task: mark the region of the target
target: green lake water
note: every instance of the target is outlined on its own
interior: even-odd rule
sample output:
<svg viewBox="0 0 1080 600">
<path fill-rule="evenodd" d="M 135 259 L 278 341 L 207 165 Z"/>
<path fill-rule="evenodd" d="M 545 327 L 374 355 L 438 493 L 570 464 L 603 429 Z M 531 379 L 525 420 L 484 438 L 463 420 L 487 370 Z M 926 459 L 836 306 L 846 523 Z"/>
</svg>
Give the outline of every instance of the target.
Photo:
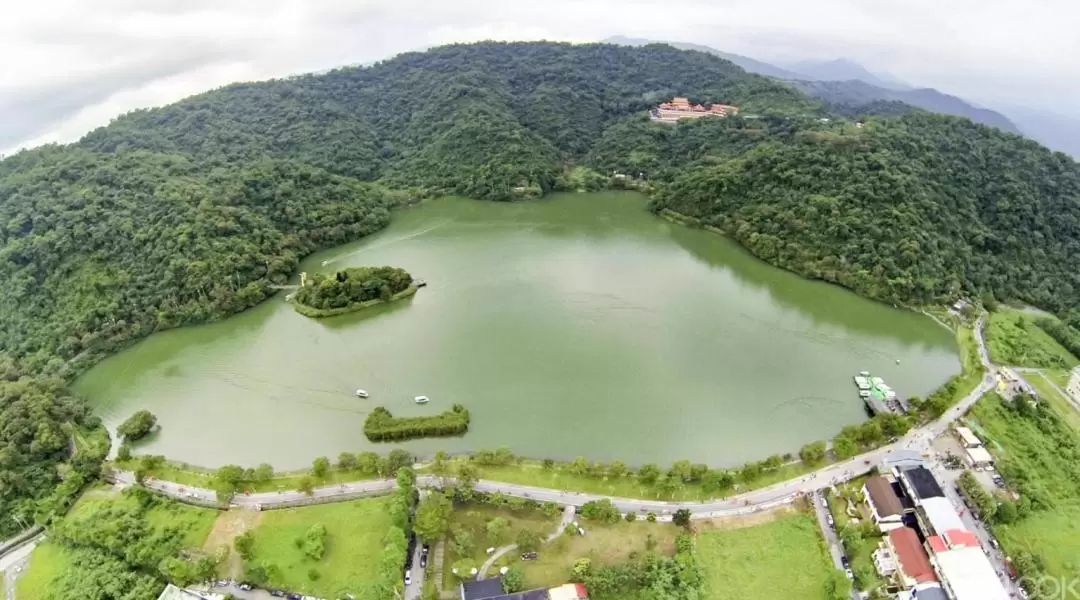
<svg viewBox="0 0 1080 600">
<path fill-rule="evenodd" d="M 366 413 L 379 404 L 402 416 L 434 413 L 460 402 L 472 411 L 472 428 L 465 437 L 417 440 L 400 445 L 421 454 L 508 446 L 523 456 L 667 463 L 680 459 L 730 466 L 799 448 L 867 418 L 850 378 L 862 369 L 881 376 L 903 396 L 926 395 L 960 369 L 952 334 L 927 318 L 869 301 L 831 285 L 808 281 L 760 262 L 722 236 L 669 223 L 645 211 L 646 198 L 629 192 L 553 196 L 530 203 L 502 204 L 447 197 L 397 213 L 388 229 L 361 241 L 312 256 L 302 268 L 309 272 L 382 264 L 402 267 L 429 283 L 411 299 L 326 320 L 312 320 L 297 314 L 281 295 L 221 323 L 159 333 L 96 366 L 77 382 L 76 390 L 89 398 L 112 428 L 138 408 L 155 412 L 163 429 L 137 450 L 208 467 L 269 462 L 281 469 L 306 466 L 317 456 L 370 449 L 386 452 L 395 445 L 368 443 L 361 430 Z M 412 402 L 418 394 L 432 398 L 426 407 Z M 369 391 L 371 399 L 354 398 L 356 387 Z"/>
</svg>

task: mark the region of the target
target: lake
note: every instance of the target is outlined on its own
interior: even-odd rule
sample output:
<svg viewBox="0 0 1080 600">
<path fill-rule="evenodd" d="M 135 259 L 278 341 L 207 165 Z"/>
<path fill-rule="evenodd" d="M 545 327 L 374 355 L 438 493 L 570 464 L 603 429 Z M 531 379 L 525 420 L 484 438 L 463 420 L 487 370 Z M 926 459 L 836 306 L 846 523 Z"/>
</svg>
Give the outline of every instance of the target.
<svg viewBox="0 0 1080 600">
<path fill-rule="evenodd" d="M 388 229 L 359 242 L 311 256 L 301 268 L 309 273 L 365 265 L 396 265 L 429 282 L 413 298 L 326 320 L 311 320 L 295 312 L 281 294 L 224 322 L 158 333 L 98 365 L 78 380 L 75 390 L 89 398 L 111 429 L 139 408 L 155 412 L 163 429 L 136 450 L 204 466 L 273 464 L 277 469 L 302 468 L 318 456 L 402 446 L 420 454 L 509 446 L 516 454 L 561 459 L 622 460 L 631 465 L 687 459 L 716 466 L 733 466 L 833 436 L 844 426 L 867 418 L 851 379 L 861 369 L 882 376 L 902 396 L 925 396 L 961 369 L 952 333 L 924 316 L 891 308 L 763 264 L 723 236 L 674 224 L 648 213 L 644 196 L 630 192 L 554 195 L 536 202 L 505 204 L 446 197 L 397 213 Z M 402 416 L 440 412 L 456 402 L 469 407 L 473 420 L 468 435 L 395 444 L 370 444 L 361 432 L 366 413 L 379 404 Z M 418 394 L 432 398 L 426 407 L 412 402 Z M 355 398 L 357 387 L 369 391 L 371 399 Z"/>
</svg>

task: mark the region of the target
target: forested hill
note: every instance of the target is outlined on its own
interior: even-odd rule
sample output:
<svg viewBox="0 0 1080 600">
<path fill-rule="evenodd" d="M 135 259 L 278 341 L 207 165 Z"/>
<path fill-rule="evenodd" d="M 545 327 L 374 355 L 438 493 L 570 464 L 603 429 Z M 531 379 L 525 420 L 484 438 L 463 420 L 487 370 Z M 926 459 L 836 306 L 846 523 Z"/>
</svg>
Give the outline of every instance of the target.
<svg viewBox="0 0 1080 600">
<path fill-rule="evenodd" d="M 869 122 L 863 129 L 840 134 L 828 131 L 798 133 L 787 139 L 760 144 L 716 165 L 682 171 L 659 195 L 653 207 L 673 210 L 724 230 L 762 259 L 810 277 L 838 283 L 867 296 L 892 303 L 923 304 L 946 302 L 959 296 L 992 295 L 999 299 L 1020 300 L 1061 313 L 1076 311 L 1080 301 L 1080 170 L 1071 157 L 1051 152 L 1033 142 L 961 119 L 921 113 Z"/>
<path fill-rule="evenodd" d="M 387 224 L 392 207 L 435 194 L 451 193 L 498 201 L 532 197 L 557 188 L 579 189 L 620 182 L 612 172 L 642 174 L 657 194 L 656 205 L 718 225 L 770 262 L 889 301 L 916 304 L 978 293 L 1025 300 L 1062 312 L 1080 306 L 1078 164 L 1028 141 L 962 120 L 921 114 L 873 119 L 860 128 L 789 86 L 746 72 L 716 56 L 658 45 L 640 47 L 492 42 L 406 54 L 373 66 L 221 88 L 172 105 L 125 115 L 70 146 L 52 146 L 18 154 L 0 162 L 0 452 L 0 514 L 44 518 L 76 484 L 59 487 L 69 449 L 64 438 L 97 424 L 51 375 L 68 378 L 96 360 L 153 331 L 225 317 L 268 297 L 308 252 L 364 236 Z M 741 116 L 674 125 L 649 122 L 647 110 L 673 95 L 737 105 Z M 0 538 L 15 527 L 15 519 L 0 519 Z"/>
</svg>

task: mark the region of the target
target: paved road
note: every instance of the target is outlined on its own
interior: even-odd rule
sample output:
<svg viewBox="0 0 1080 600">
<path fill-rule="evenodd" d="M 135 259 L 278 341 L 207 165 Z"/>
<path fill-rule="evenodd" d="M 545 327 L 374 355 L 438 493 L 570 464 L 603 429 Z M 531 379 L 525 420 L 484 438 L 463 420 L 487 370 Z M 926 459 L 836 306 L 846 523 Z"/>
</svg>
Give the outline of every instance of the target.
<svg viewBox="0 0 1080 600">
<path fill-rule="evenodd" d="M 830 525 L 828 518 L 829 514 L 825 499 L 820 490 L 812 494 L 812 501 L 817 519 L 835 568 L 843 572 L 847 571 L 842 559 L 844 552 L 842 544 L 837 535 L 834 525 Z M 853 587 L 851 593 L 851 600 L 860 600 L 860 595 Z"/>
<path fill-rule="evenodd" d="M 0 558 L 0 572 L 4 580 L 5 600 L 14 600 L 17 579 L 24 574 L 28 565 L 30 555 L 38 543 L 45 538 L 44 532 Z"/>
</svg>

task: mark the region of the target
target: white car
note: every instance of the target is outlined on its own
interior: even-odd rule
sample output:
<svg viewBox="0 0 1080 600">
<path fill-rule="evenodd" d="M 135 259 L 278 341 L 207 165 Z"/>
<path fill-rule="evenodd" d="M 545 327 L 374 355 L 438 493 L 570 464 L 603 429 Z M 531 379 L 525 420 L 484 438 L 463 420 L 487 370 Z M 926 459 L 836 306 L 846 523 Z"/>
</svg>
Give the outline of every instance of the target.
<svg viewBox="0 0 1080 600">
<path fill-rule="evenodd" d="M 407 586 L 411 584 L 411 570 L 406 570 L 404 577 L 404 584 Z"/>
</svg>

